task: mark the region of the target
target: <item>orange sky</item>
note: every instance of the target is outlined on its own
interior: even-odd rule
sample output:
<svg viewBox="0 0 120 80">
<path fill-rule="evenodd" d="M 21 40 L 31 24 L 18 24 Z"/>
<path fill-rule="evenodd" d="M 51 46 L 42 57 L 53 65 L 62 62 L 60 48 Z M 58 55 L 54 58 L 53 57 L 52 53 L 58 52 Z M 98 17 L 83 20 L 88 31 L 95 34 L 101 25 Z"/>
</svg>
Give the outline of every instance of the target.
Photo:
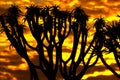
<svg viewBox="0 0 120 80">
<path fill-rule="evenodd" d="M 69 9 L 71 9 L 76 6 L 81 5 L 82 7 L 90 17 L 95 18 L 102 16 L 103 17 L 107 18 L 107 20 L 112 20 L 117 18 L 118 19 L 116 16 L 116 15 L 120 13 L 119 6 L 120 8 L 120 0 L 6 0 L 8 1 L 4 0 L 0 0 L 0 12 L 2 12 L 1 10 L 6 7 L 10 6 L 12 4 L 17 4 L 21 6 L 30 5 L 30 4 L 34 4 L 41 5 L 39 4 L 46 5 L 53 5 L 57 4 L 55 5 L 60 5 L 60 7 L 61 7 L 68 10 Z"/>
<path fill-rule="evenodd" d="M 120 0 L 0 0 L 0 15 L 3 11 L 4 13 L 4 8 L 6 8 L 10 6 L 12 4 L 18 4 L 20 6 L 26 6 L 31 4 L 44 5 L 55 5 L 55 4 L 60 6 L 61 8 L 66 9 L 68 10 L 81 5 L 81 6 L 86 12 L 90 17 L 91 18 L 96 18 L 102 16 L 106 18 L 107 18 L 107 20 L 119 19 L 115 16 L 118 14 L 120 14 L 120 9 L 119 11 L 120 5 Z M 102 75 L 103 73 L 103 72 L 101 73 L 94 70 L 94 73 L 90 75 L 88 75 L 84 77 L 85 79 L 89 77 L 87 76 L 91 76 L 93 77 L 95 76 Z M 22 64 L 17 67 L 13 66 L 12 67 L 10 66 L 6 67 L 9 69 L 9 68 L 14 70 L 14 69 L 18 68 L 19 70 L 19 67 L 23 66 L 22 68 L 26 69 L 26 65 L 25 67 L 26 63 L 25 65 Z M 107 54 L 106 58 L 111 59 L 107 61 L 111 62 L 115 62 L 112 60 L 113 58 L 110 54 L 109 57 Z M 106 71 L 103 70 L 105 75 L 111 75 L 113 74 L 109 71 L 110 72 Z M 1 45 L 3 49 L 3 45 L 5 46 L 7 45 L 3 44 L 3 41 Z M 96 66 L 102 65 L 102 63 L 98 62 L 98 65 Z M 70 46 L 70 43 L 69 43 L 67 44 L 66 42 L 66 47 L 69 44 Z M 2 37 L 2 39 L 0 39 L 0 40 L 5 39 L 6 41 L 6 39 Z M 67 55 L 68 56 L 68 54 L 65 54 L 66 55 L 65 58 L 64 56 L 65 60 Z M 67 51 L 69 49 L 68 47 Z M 4 60 L 6 59 L 1 59 Z M 4 42 L 6 42 L 5 40 Z M 112 59 L 110 58 L 112 57 Z M 113 61 L 110 61 L 111 60 Z"/>
</svg>

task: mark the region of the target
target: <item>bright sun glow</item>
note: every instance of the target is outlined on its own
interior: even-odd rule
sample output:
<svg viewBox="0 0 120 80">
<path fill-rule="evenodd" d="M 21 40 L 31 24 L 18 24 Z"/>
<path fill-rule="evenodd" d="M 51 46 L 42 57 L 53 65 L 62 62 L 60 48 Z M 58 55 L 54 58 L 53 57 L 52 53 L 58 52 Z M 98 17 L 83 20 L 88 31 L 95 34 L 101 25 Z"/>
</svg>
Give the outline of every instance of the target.
<svg viewBox="0 0 120 80">
<path fill-rule="evenodd" d="M 68 4 L 71 8 L 72 7 L 79 2 L 77 1 L 79 0 L 74 0 Z"/>
<path fill-rule="evenodd" d="M 24 2 L 30 2 L 30 0 L 21 0 Z"/>
</svg>

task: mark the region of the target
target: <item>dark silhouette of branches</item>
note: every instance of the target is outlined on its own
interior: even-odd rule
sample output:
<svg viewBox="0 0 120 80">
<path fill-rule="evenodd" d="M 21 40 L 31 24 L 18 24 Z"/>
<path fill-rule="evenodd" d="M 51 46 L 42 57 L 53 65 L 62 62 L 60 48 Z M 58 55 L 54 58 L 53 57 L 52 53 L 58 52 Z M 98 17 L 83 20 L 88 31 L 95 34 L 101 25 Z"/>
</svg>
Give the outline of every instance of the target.
<svg viewBox="0 0 120 80">
<path fill-rule="evenodd" d="M 90 52 L 89 52 L 92 47 L 93 49 L 93 44 L 95 41 L 95 39 L 91 41 L 90 46 L 89 44 L 88 48 L 86 48 L 87 44 L 88 34 L 88 30 L 90 29 L 87 29 L 86 23 L 88 19 L 88 17 L 84 11 L 79 7 L 75 8 L 72 13 L 74 14 L 74 17 L 72 17 L 76 19 L 76 21 L 73 21 L 71 27 L 71 29 L 73 33 L 73 38 L 74 38 L 72 51 L 70 56 L 68 60 L 66 61 L 62 60 L 61 62 L 61 66 L 60 68 L 64 68 L 60 70 L 62 75 L 65 79 L 74 80 L 74 79 L 77 80 L 81 79 L 83 75 L 84 75 L 88 68 L 92 66 L 97 62 L 98 58 L 98 56 L 95 61 L 95 62 L 92 63 L 94 64 L 89 65 L 90 63 L 90 61 L 95 53 L 95 51 L 94 50 Z M 76 54 L 78 45 L 81 45 L 80 53 L 78 58 L 76 62 L 75 60 Z M 77 70 L 80 64 L 81 64 L 83 65 L 83 69 L 77 73 Z M 87 61 L 85 61 L 85 58 L 88 53 L 90 53 L 91 54 Z M 68 68 L 67 63 L 68 65 L 69 61 L 71 61 L 69 69 Z M 81 37 L 81 44 L 78 44 L 78 43 L 80 39 Z M 63 67 L 62 66 L 63 63 Z"/>
<path fill-rule="evenodd" d="M 21 23 L 20 25 L 18 19 L 20 17 L 21 13 L 21 11 L 18 6 L 14 5 L 12 6 L 8 9 L 8 14 L 3 16 L 3 15 L 0 16 L 0 20 L 2 25 L 2 29 L 3 28 L 5 32 L 7 37 L 8 37 L 8 39 L 15 48 L 19 55 L 26 60 L 29 66 L 31 74 L 31 80 L 33 80 L 33 78 L 36 80 L 38 80 L 38 77 L 36 71 L 34 67 L 34 65 L 30 60 L 27 54 L 27 51 L 24 39 L 25 39 L 23 33 L 23 28 L 24 30 L 23 26 L 24 27 Z"/>
<path fill-rule="evenodd" d="M 54 80 L 58 79 L 56 78 L 58 71 L 59 71 L 62 77 L 66 80 L 80 80 L 88 69 L 96 64 L 99 58 L 100 58 L 104 65 L 110 70 L 119 78 L 119 74 L 117 73 L 108 65 L 103 57 L 103 52 L 109 52 L 107 53 L 113 52 L 116 62 L 119 68 L 120 68 L 120 64 L 119 59 L 120 57 L 118 48 L 119 49 L 120 48 L 119 43 L 120 36 L 119 34 L 119 30 L 120 22 L 115 22 L 111 24 L 113 25 L 106 25 L 105 20 L 102 18 L 95 18 L 96 22 L 94 24 L 96 31 L 94 34 L 92 41 L 88 41 L 89 35 L 88 37 L 89 29 L 87 26 L 87 22 L 89 18 L 87 14 L 85 12 L 81 7 L 77 7 L 71 11 L 63 10 L 59 9 L 59 6 L 51 6 L 41 7 L 34 5 L 32 5 L 28 7 L 26 7 L 26 12 L 24 15 L 17 5 L 12 5 L 8 10 L 7 14 L 3 15 L 0 16 L 0 20 L 2 27 L 1 26 L 2 31 L 4 31 L 8 39 L 16 50 L 19 55 L 26 60 L 27 64 L 28 63 L 31 76 L 30 80 L 39 80 L 38 74 L 36 70 L 41 70 L 47 78 L 49 80 Z M 27 22 L 30 32 L 34 38 L 37 44 L 34 48 L 33 45 L 28 44 L 29 43 L 24 36 L 24 32 L 25 24 L 21 24 L 19 20 L 20 16 L 24 17 L 24 21 Z M 66 60 L 63 59 L 63 45 L 64 41 L 70 36 L 74 37 L 73 38 L 73 46 L 70 53 L 70 57 Z M 28 53 L 27 48 L 29 48 L 33 51 L 36 51 L 39 57 L 39 65 L 34 65 L 27 54 Z M 78 46 L 80 46 L 78 58 L 76 59 L 75 59 L 77 55 Z M 82 69 L 78 71 L 79 65 L 82 65 Z M 95 59 L 96 60 L 92 61 L 91 61 L 94 57 Z M 48 56 L 46 58 L 46 52 Z M 55 55 L 53 54 L 55 51 Z M 105 47 L 105 49 L 102 48 Z M 81 42 L 80 44 L 78 43 Z M 85 57 L 87 56 L 88 58 Z"/>
<path fill-rule="evenodd" d="M 108 54 L 108 53 L 113 53 L 114 56 L 114 58 L 118 67 L 120 68 L 120 61 L 119 61 L 119 58 L 120 58 L 119 56 L 119 48 L 120 48 L 120 46 L 119 46 L 119 39 L 120 39 L 119 37 L 119 31 L 120 29 L 119 28 L 120 28 L 120 22 L 113 22 L 110 25 L 108 25 L 105 23 L 105 20 L 103 18 L 98 18 L 95 23 L 95 27 L 96 27 L 96 29 L 98 28 L 98 30 L 95 30 L 99 32 L 99 35 L 96 36 L 98 37 L 98 43 L 99 43 L 98 48 L 96 47 L 98 52 L 98 55 L 100 58 L 102 62 L 114 75 L 117 76 L 118 78 L 120 78 L 120 74 L 117 73 L 110 65 L 109 66 L 105 59 L 104 59 L 103 54 L 106 53 Z M 98 31 L 99 29 L 100 31 Z M 104 49 L 103 49 L 104 46 Z"/>
</svg>

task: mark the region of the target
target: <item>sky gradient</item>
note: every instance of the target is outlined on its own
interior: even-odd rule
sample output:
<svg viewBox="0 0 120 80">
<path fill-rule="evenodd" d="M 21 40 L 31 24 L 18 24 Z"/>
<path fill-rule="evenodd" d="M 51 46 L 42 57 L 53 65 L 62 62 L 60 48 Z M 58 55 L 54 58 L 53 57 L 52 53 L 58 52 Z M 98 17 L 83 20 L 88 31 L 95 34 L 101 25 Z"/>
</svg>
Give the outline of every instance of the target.
<svg viewBox="0 0 120 80">
<path fill-rule="evenodd" d="M 107 18 L 107 20 L 110 20 L 119 19 L 115 16 L 120 13 L 120 9 L 119 11 L 120 5 L 120 0 L 88 0 L 90 1 L 86 0 L 7 0 L 7 3 L 6 0 L 0 0 L 0 12 L 2 12 L 2 9 L 5 8 L 9 7 L 11 4 L 16 4 L 20 6 L 27 6 L 32 4 L 43 5 L 45 6 L 50 5 L 59 5 L 62 9 L 66 9 L 68 10 L 72 9 L 77 6 L 81 6 L 90 17 L 95 18 L 102 16 L 103 17 Z"/>
</svg>

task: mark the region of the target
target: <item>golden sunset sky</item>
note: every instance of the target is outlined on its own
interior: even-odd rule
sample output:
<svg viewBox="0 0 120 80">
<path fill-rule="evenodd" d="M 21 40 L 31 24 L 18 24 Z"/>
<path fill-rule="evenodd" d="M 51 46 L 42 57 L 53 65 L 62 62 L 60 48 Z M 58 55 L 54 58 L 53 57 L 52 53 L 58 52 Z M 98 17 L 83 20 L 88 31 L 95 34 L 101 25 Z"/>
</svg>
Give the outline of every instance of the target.
<svg viewBox="0 0 120 80">
<path fill-rule="evenodd" d="M 107 20 L 114 20 L 119 19 L 115 16 L 118 14 L 120 14 L 120 9 L 119 11 L 120 5 L 120 0 L 0 0 L 0 12 L 4 11 L 1 9 L 9 7 L 11 4 L 16 4 L 20 6 L 27 6 L 32 4 L 41 5 L 47 6 L 50 5 L 58 5 L 63 9 L 69 10 L 72 9 L 77 6 L 81 6 L 86 12 L 90 17 L 91 18 L 96 18 L 101 16 L 107 18 Z"/>
<path fill-rule="evenodd" d="M 62 8 L 61 9 L 67 10 L 71 10 L 75 7 L 80 6 L 83 8 L 90 18 L 91 20 L 89 21 L 93 21 L 93 19 L 100 17 L 106 17 L 104 18 L 108 21 L 116 20 L 120 19 L 116 16 L 120 14 L 120 0 L 0 0 L 0 14 L 3 14 L 5 10 L 13 4 L 17 4 L 21 8 L 25 9 L 25 6 L 28 6 L 32 4 L 39 5 L 39 6 L 58 5 Z M 0 76 L 2 73 L 2 77 L 1 75 L 0 78 L 3 78 L 4 80 L 8 80 L 10 79 L 6 79 L 6 74 L 8 74 L 13 77 L 12 80 L 20 80 L 23 78 L 20 76 L 15 76 L 19 74 L 17 74 L 15 75 L 13 71 L 17 70 L 16 71 L 20 69 L 24 71 L 24 70 L 28 70 L 27 64 L 25 62 L 20 56 L 17 55 L 15 51 L 9 50 L 8 51 L 9 44 L 10 46 L 9 42 L 6 43 L 7 39 L 5 35 L 4 37 L 2 34 L 3 37 L 0 37 L 0 52 L 1 50 L 0 57 L 0 63 L 3 63 L 4 65 L 2 67 L 6 68 L 0 71 Z M 88 80 L 93 80 L 91 79 L 95 78 L 95 80 L 106 80 L 110 77 L 112 78 L 108 80 L 119 80 L 114 78 L 116 77 L 108 70 L 103 65 L 99 60 L 97 64 L 97 65 L 88 71 L 88 72 L 83 78 L 83 79 Z M 113 66 L 117 66 L 116 65 L 112 63 L 114 63 L 116 62 L 112 59 L 114 58 L 113 55 L 109 54 L 110 55 L 106 55 L 105 57 L 108 63 Z M 64 43 L 66 43 L 65 46 L 69 45 L 70 47 L 69 46 L 67 50 L 69 53 L 69 47 L 71 50 L 72 45 L 71 40 L 71 38 L 67 38 L 69 39 Z M 23 62 L 18 65 L 16 62 L 17 58 L 16 60 L 13 60 L 13 58 L 14 56 L 11 58 L 11 55 L 13 55 L 17 56 L 18 57 L 20 58 L 19 61 Z M 27 34 L 27 37 L 31 42 L 32 43 L 31 35 L 29 34 Z M 64 53 L 67 53 L 63 55 L 65 55 L 65 58 L 63 59 L 67 58 L 66 56 L 70 55 L 66 52 Z M 12 61 L 12 59 L 14 63 L 15 61 L 15 65 L 11 65 Z M 4 57 L 4 56 L 8 56 L 8 58 Z M 8 53 L 12 53 L 11 54 L 10 56 Z M 33 57 L 36 56 L 35 54 Z M 7 58 L 8 59 L 8 63 L 7 60 Z M 7 65 L 5 65 L 6 62 Z M 118 71 L 120 70 L 118 69 L 117 69 Z M 19 79 L 16 78 L 18 77 Z M 64 50 L 66 50 L 65 48 Z M 22 72 L 21 74 L 23 74 Z M 27 75 L 29 75 L 28 73 Z M 1 36 L 1 33 L 0 35 Z M 32 54 L 32 51 L 31 52 Z M 3 73 L 4 72 L 6 73 Z M 103 76 L 104 75 L 106 76 Z"/>
</svg>

